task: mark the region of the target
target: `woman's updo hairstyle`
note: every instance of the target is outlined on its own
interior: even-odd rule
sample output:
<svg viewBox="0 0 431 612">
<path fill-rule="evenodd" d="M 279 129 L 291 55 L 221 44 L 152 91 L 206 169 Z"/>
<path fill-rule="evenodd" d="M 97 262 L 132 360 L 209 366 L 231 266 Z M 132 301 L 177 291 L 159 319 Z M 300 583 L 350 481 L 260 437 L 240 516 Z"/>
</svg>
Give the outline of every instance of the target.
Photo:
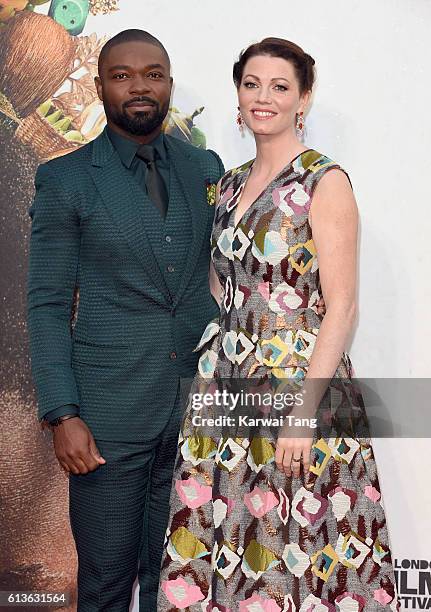
<svg viewBox="0 0 431 612">
<path fill-rule="evenodd" d="M 236 87 L 239 88 L 242 80 L 245 65 L 249 59 L 255 56 L 265 55 L 273 57 L 278 57 L 289 61 L 293 64 L 298 82 L 301 95 L 306 92 L 312 90 L 315 78 L 314 59 L 308 54 L 304 52 L 302 48 L 290 41 L 280 38 L 270 37 L 264 39 L 260 42 L 250 45 L 247 49 L 243 50 L 233 68 L 233 79 Z"/>
</svg>

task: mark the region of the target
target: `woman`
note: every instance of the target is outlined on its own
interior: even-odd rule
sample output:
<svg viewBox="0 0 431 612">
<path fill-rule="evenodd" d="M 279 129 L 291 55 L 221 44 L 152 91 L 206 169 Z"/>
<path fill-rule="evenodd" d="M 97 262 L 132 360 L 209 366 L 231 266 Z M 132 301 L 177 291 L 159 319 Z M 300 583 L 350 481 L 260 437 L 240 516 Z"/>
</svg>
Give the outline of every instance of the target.
<svg viewBox="0 0 431 612">
<path fill-rule="evenodd" d="M 162 566 L 158 610 L 250 611 L 399 610 L 386 525 L 375 462 L 369 438 L 340 433 L 341 412 L 350 409 L 348 423 L 361 423 L 365 416 L 362 399 L 353 385 L 351 363 L 344 350 L 355 319 L 357 210 L 349 179 L 339 165 L 318 152 L 304 147 L 298 137 L 314 81 L 314 60 L 295 43 L 271 37 L 246 49 L 234 66 L 233 75 L 238 92 L 239 118 L 255 134 L 256 159 L 226 174 L 220 182 L 212 239 L 212 283 L 216 295 L 222 293 L 220 318 L 207 327 L 198 348 L 202 350 L 194 389 L 201 389 L 205 380 L 257 380 L 278 389 L 302 384 L 302 398 L 291 410 L 309 418 L 321 415 L 317 430 L 283 425 L 272 435 L 270 429 L 245 435 L 197 428 L 190 401 L 181 430 L 171 501 L 171 511 Z M 331 435 L 323 436 L 324 414 L 329 418 Z M 319 314 L 318 303 L 323 296 L 326 307 L 325 315 Z"/>
</svg>

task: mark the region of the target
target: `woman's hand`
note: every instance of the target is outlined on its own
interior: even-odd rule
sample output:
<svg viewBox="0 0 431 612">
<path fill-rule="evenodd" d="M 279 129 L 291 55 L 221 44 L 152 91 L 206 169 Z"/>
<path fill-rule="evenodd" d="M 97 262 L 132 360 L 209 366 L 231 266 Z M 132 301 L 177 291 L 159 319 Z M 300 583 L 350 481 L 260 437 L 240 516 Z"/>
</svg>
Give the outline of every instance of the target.
<svg viewBox="0 0 431 612">
<path fill-rule="evenodd" d="M 302 463 L 304 477 L 308 475 L 311 459 L 311 450 L 314 438 L 315 429 L 317 425 L 316 417 L 320 399 L 329 381 L 305 379 L 299 388 L 291 379 L 286 378 L 279 381 L 277 391 L 296 398 L 295 402 L 287 414 L 283 415 L 283 425 L 280 429 L 276 444 L 275 461 L 277 468 L 289 477 L 299 477 Z"/>
<path fill-rule="evenodd" d="M 296 427 L 290 427 L 290 431 L 283 428 L 277 440 L 275 456 L 275 461 L 278 469 L 286 474 L 287 477 L 300 477 L 302 463 L 304 478 L 308 474 L 310 466 L 311 449 L 313 442 L 313 436 L 307 433 L 307 428 L 302 429 L 303 436 L 299 437 L 292 436 L 299 433 Z"/>
</svg>

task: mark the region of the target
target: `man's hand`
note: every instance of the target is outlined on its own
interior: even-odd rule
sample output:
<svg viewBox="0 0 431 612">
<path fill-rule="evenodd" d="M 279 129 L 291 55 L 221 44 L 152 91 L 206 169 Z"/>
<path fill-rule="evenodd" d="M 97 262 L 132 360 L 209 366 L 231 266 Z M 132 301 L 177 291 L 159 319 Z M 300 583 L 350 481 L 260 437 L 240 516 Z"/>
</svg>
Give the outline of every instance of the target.
<svg viewBox="0 0 431 612">
<path fill-rule="evenodd" d="M 105 464 L 106 460 L 101 456 L 89 429 L 83 420 L 78 417 L 66 420 L 59 425 L 53 428 L 53 438 L 55 454 L 61 466 L 68 475 L 71 471 L 74 474 L 86 474 L 97 469 L 101 464 Z"/>
</svg>

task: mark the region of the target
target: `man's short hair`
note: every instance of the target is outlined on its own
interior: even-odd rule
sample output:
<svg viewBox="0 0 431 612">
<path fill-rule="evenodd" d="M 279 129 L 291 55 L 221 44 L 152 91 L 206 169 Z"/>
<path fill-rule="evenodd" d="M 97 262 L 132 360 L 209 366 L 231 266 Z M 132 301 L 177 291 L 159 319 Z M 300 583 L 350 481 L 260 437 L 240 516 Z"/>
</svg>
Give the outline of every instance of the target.
<svg viewBox="0 0 431 612">
<path fill-rule="evenodd" d="M 100 51 L 98 62 L 98 70 L 100 74 L 104 60 L 111 49 L 117 45 L 129 42 L 145 42 L 159 47 L 165 54 L 169 64 L 170 64 L 170 58 L 164 46 L 156 37 L 145 31 L 138 29 L 128 29 L 120 32 L 107 41 Z"/>
</svg>

